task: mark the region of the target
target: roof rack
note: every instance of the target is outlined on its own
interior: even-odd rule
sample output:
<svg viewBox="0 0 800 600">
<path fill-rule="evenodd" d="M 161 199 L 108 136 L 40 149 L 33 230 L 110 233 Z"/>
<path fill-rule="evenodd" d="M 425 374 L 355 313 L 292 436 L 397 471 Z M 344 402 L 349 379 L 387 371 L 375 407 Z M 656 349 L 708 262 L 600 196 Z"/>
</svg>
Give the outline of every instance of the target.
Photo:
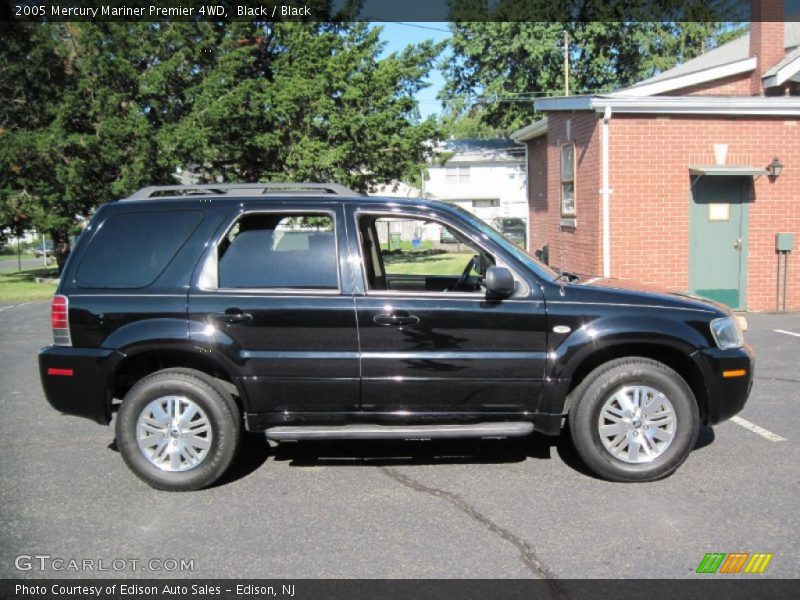
<svg viewBox="0 0 800 600">
<path fill-rule="evenodd" d="M 273 193 L 280 193 L 288 195 L 305 195 L 322 194 L 356 196 L 361 195 L 343 185 L 328 183 L 234 183 L 230 184 L 165 185 L 145 187 L 135 192 L 126 198 L 127 200 L 161 198 L 170 198 L 192 196 L 224 195 L 237 196 L 258 196 Z"/>
</svg>

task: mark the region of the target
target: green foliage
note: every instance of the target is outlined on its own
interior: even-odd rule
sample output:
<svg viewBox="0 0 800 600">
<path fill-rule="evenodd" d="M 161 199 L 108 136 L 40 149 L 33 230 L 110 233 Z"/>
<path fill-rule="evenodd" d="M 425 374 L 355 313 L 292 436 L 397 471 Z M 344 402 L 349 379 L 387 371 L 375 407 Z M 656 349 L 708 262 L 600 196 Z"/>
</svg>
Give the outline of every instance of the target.
<svg viewBox="0 0 800 600">
<path fill-rule="evenodd" d="M 407 177 L 424 159 L 424 141 L 438 135 L 434 120 L 420 121 L 414 96 L 442 48 L 427 41 L 378 61 L 381 46 L 378 28 L 370 29 L 366 24 L 282 23 L 260 26 L 248 23 L 233 23 L 224 32 L 217 54 L 200 87 L 193 91 L 194 103 L 186 118 L 167 132 L 164 139 L 185 164 L 190 164 L 205 180 L 336 181 L 362 192 L 376 184 Z"/>
<path fill-rule="evenodd" d="M 87 215 L 102 202 L 127 195 L 143 185 L 173 183 L 176 166 L 192 171 L 206 181 L 336 181 L 360 191 L 416 172 L 425 158 L 427 141 L 440 135 L 434 119 L 421 120 L 414 97 L 443 47 L 427 42 L 380 59 L 379 31 L 362 23 L 172 23 L 114 22 L 110 23 L 70 23 L 0 24 L 0 92 L 6 100 L 0 107 L 0 231 L 11 224 L 11 199 L 30 198 L 39 210 L 25 210 L 25 227 L 35 226 L 62 239 L 74 225 L 77 215 Z"/>
<path fill-rule="evenodd" d="M 585 14 L 580 21 L 564 23 L 552 22 L 494 22 L 488 23 L 452 22 L 451 54 L 441 65 L 446 75 L 446 85 L 440 95 L 450 121 L 479 116 L 481 123 L 507 134 L 536 120 L 532 101 L 535 97 L 564 94 L 564 31 L 569 34 L 570 75 L 569 82 L 570 94 L 600 93 L 628 86 L 694 57 L 740 34 L 741 30 L 720 22 L 682 22 L 610 21 L 614 14 L 592 15 L 601 20 L 589 21 Z M 588 7 L 596 11 L 619 9 L 619 5 L 593 3 Z"/>
<path fill-rule="evenodd" d="M 489 125 L 482 119 L 480 109 L 468 107 L 463 96 L 454 96 L 447 102 L 447 109 L 440 118 L 440 127 L 443 138 L 464 139 L 468 138 L 479 139 L 490 139 L 500 137 L 503 133 Z"/>
<path fill-rule="evenodd" d="M 4 242 L 10 237 L 20 237 L 37 222 L 41 219 L 42 208 L 37 198 L 24 190 L 20 192 L 16 191 L 0 194 L 0 222 L 5 225 L 4 230 L 0 230 L 0 241 Z"/>
</svg>

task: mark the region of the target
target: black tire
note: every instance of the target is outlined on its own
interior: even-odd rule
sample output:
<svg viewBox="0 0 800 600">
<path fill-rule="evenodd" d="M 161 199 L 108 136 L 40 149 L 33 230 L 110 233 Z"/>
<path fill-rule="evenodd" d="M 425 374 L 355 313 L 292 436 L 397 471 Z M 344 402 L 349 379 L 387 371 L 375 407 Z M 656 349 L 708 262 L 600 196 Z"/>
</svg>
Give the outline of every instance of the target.
<svg viewBox="0 0 800 600">
<path fill-rule="evenodd" d="M 116 427 L 117 445 L 126 464 L 138 477 L 156 489 L 171 491 L 188 491 L 200 489 L 211 485 L 223 475 L 234 460 L 240 443 L 242 432 L 240 412 L 232 396 L 221 383 L 203 372 L 184 368 L 163 369 L 145 377 L 135 384 L 124 397 L 117 414 Z M 175 395 L 187 397 L 199 406 L 208 417 L 212 434 L 212 440 L 206 456 L 197 466 L 184 471 L 164 471 L 149 461 L 137 443 L 136 427 L 141 412 L 154 400 L 169 395 Z"/>
<path fill-rule="evenodd" d="M 580 457 L 593 473 L 608 480 L 620 482 L 640 482 L 657 480 L 670 475 L 682 464 L 695 446 L 699 432 L 700 421 L 698 405 L 693 392 L 684 379 L 672 369 L 660 362 L 642 357 L 632 357 L 610 361 L 593 370 L 570 394 L 571 404 L 568 417 L 569 430 L 574 445 Z M 599 419 L 605 401 L 625 384 L 648 386 L 662 392 L 672 404 L 675 416 L 675 430 L 673 439 L 663 452 L 650 462 L 629 463 L 613 455 L 603 444 L 599 429 Z"/>
</svg>

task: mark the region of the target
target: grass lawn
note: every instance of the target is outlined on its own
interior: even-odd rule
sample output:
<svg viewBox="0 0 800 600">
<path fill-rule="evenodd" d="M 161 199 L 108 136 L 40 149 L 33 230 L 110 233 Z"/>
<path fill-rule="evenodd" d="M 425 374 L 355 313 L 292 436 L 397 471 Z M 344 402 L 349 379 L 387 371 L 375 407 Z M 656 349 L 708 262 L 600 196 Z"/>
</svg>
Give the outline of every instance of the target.
<svg viewBox="0 0 800 600">
<path fill-rule="evenodd" d="M 50 299 L 54 293 L 56 288 L 55 282 L 48 282 L 36 283 L 36 277 L 57 278 L 57 268 L 53 267 L 25 270 L 20 272 L 0 273 L 0 302 L 23 301 Z"/>
<path fill-rule="evenodd" d="M 424 256 L 414 256 L 412 252 L 398 255 L 388 255 L 383 257 L 385 267 L 387 274 L 404 275 L 460 275 L 472 257 L 472 253 L 464 253 L 458 254 L 452 253 Z"/>
<path fill-rule="evenodd" d="M 11 261 L 17 261 L 17 254 L 10 255 L 6 254 L 7 255 L 0 255 L 0 262 Z M 21 259 L 23 260 L 33 258 L 36 256 L 32 253 L 21 253 Z M 48 256 L 51 254 L 48 252 Z"/>
</svg>

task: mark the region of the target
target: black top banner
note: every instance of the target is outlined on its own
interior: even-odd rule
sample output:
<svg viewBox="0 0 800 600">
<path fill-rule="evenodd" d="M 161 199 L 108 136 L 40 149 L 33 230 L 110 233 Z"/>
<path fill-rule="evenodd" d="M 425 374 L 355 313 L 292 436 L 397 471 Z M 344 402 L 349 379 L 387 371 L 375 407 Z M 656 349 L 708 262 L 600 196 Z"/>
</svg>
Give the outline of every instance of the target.
<svg viewBox="0 0 800 600">
<path fill-rule="evenodd" d="M 45 21 L 52 22 L 75 21 L 93 22 L 114 21 L 233 21 L 240 20 L 269 22 L 280 21 L 359 21 L 380 22 L 427 21 L 431 22 L 462 21 L 615 22 L 647 21 L 652 22 L 690 21 L 695 22 L 724 22 L 800 20 L 800 0 L 752 0 L 763 4 L 764 8 L 751 13 L 751 0 L 402 0 L 126 0 L 122 1 L 74 0 L 0 0 L 0 21 Z"/>
</svg>

